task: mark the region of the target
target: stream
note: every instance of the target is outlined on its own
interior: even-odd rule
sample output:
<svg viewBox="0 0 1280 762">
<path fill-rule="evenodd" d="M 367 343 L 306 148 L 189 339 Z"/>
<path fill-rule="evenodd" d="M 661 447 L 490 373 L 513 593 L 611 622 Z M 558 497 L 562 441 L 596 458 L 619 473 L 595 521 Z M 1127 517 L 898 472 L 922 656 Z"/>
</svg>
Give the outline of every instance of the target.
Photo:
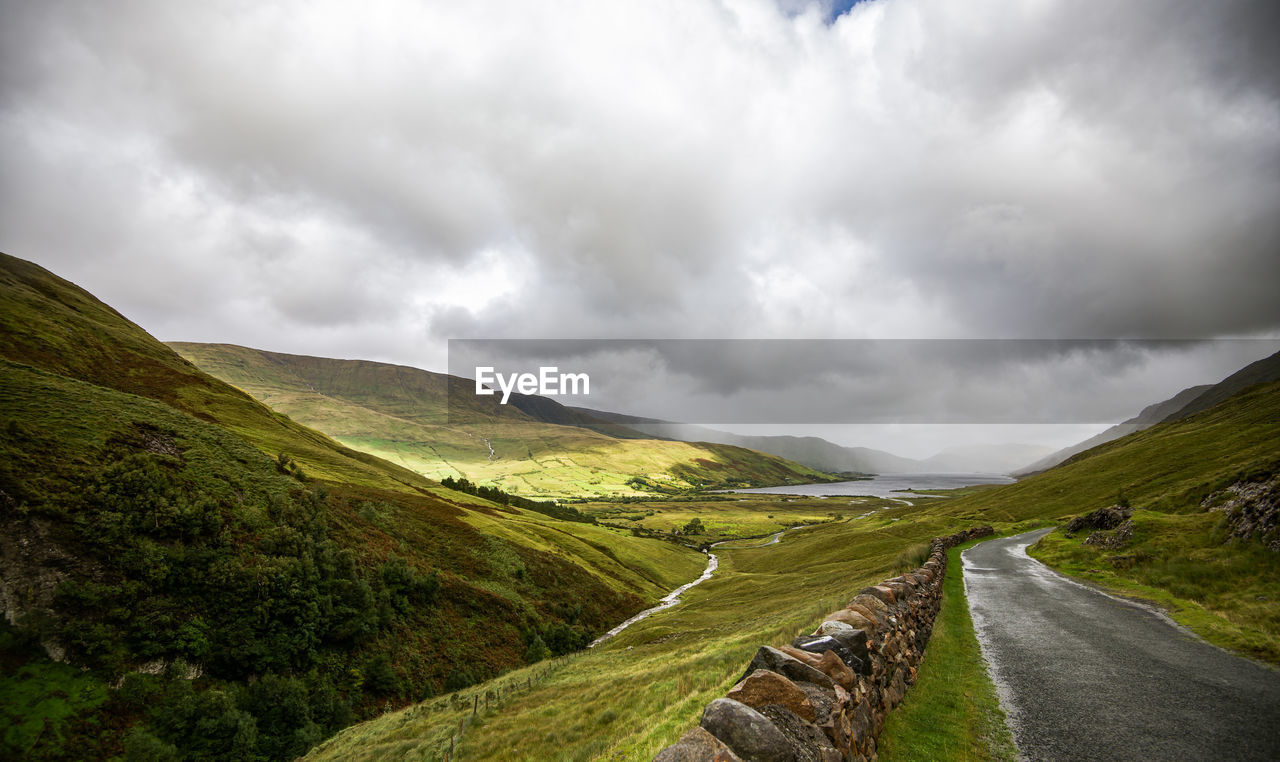
<svg viewBox="0 0 1280 762">
<path fill-rule="evenodd" d="M 763 547 L 779 543 L 783 535 L 789 531 L 805 528 L 814 525 L 799 525 L 788 527 L 771 535 L 763 542 L 756 545 L 739 546 L 735 549 L 750 549 Z M 712 547 L 717 547 L 731 543 L 744 541 L 750 538 L 743 538 L 741 539 L 733 539 L 720 541 L 712 544 Z"/>
<path fill-rule="evenodd" d="M 693 581 L 677 588 L 662 599 L 660 603 L 633 616 L 604 634 L 589 644 L 588 649 L 616 635 L 631 625 L 644 619 L 653 614 L 673 607 L 681 602 L 680 595 L 691 588 L 710 578 L 718 566 L 718 557 L 714 554 L 708 553 L 708 564 L 702 575 Z"/>
<path fill-rule="evenodd" d="M 678 605 L 681 601 L 680 595 L 695 586 L 709 579 L 718 567 L 718 556 L 707 551 L 708 564 L 701 576 L 693 581 L 677 588 L 666 596 L 656 605 L 638 613 L 591 642 L 587 648 L 591 648 L 615 636 L 630 626 L 654 614 Z M 812 525 L 801 525 L 787 528 L 773 534 L 763 543 L 737 549 L 746 549 L 762 547 L 779 543 L 782 535 L 791 530 L 804 528 Z M 741 540 L 732 539 L 713 543 L 712 548 L 732 542 L 737 542 Z"/>
</svg>

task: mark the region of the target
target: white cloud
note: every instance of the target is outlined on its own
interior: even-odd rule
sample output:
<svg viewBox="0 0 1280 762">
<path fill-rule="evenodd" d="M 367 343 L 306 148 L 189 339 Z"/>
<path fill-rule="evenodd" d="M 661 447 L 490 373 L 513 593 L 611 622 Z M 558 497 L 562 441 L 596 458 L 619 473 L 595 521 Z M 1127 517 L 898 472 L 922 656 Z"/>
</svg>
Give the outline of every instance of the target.
<svg viewBox="0 0 1280 762">
<path fill-rule="evenodd" d="M 1051 0 L 1018 3 L 887 0 L 860 3 L 828 25 L 834 4 L 757 0 L 557 3 L 281 2 L 194 4 L 138 1 L 6 3 L 0 41 L 0 247 L 80 282 L 164 338 L 223 340 L 284 350 L 439 365 L 447 336 L 1073 337 L 1250 335 L 1280 329 L 1274 286 L 1280 275 L 1280 96 L 1274 3 L 1139 0 L 1106 6 Z"/>
</svg>

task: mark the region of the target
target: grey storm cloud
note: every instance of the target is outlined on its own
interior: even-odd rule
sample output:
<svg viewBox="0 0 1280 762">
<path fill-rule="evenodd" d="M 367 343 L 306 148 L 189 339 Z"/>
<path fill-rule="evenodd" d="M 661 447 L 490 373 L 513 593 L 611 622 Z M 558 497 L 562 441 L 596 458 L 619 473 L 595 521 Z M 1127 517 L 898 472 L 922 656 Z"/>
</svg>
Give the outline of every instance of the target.
<svg viewBox="0 0 1280 762">
<path fill-rule="evenodd" d="M 1081 337 L 1200 337 L 1272 334 L 1280 324 L 1280 69 L 1275 2 L 1136 0 L 1120 3 L 873 0 L 831 20 L 831 4 L 735 0 L 508 2 L 50 2 L 4 2 L 0 44 L 0 247 L 84 284 L 163 338 L 228 341 L 283 350 L 440 366 L 449 337 Z"/>
<path fill-rule="evenodd" d="M 463 340 L 449 341 L 449 372 L 458 376 L 480 378 L 477 368 L 492 368 L 505 377 L 520 373 L 534 375 L 544 368 L 590 376 L 590 392 L 567 403 L 688 423 L 753 425 L 762 424 L 1085 424 L 1120 420 L 1197 382 L 1216 382 L 1244 365 L 1280 350 L 1280 339 L 1152 340 L 1029 340 L 1025 339 L 861 340 Z"/>
</svg>

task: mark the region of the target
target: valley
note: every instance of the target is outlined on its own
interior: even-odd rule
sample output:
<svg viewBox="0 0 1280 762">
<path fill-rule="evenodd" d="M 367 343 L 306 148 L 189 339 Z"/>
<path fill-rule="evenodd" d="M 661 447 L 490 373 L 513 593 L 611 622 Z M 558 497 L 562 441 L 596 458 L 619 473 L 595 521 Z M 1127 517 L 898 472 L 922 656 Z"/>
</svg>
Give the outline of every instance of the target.
<svg viewBox="0 0 1280 762">
<path fill-rule="evenodd" d="M 1265 0 L 963 3 L 935 0 L 704 0 L 523 2 L 169 2 L 5 2 L 0 58 L 0 762 L 382 762 L 990 762 L 1134 759 L 1276 761 L 1280 747 L 1280 3 Z"/>
<path fill-rule="evenodd" d="M 0 259 L 0 513 L 5 623 L 0 629 L 5 753 L 36 759 L 61 757 L 74 746 L 85 756 L 368 759 L 408 755 L 455 759 L 544 759 L 649 758 L 696 724 L 706 702 L 727 692 L 760 644 L 785 645 L 866 585 L 916 567 L 930 539 L 985 524 L 1002 536 L 1056 526 L 1028 552 L 1051 566 L 1121 594 L 1147 599 L 1211 644 L 1280 665 L 1280 564 L 1274 515 L 1280 387 L 1264 368 L 1229 393 L 1210 387 L 1212 404 L 1100 444 L 1022 480 L 967 478 L 959 490 L 922 475 L 839 482 L 836 475 L 740 446 L 654 439 L 542 398 L 475 399 L 464 411 L 448 402 L 449 389 L 467 381 L 402 366 L 286 355 L 217 344 L 162 344 L 83 290 L 28 262 Z M 1011 746 L 1001 707 L 964 615 L 964 587 L 947 577 L 937 659 L 927 653 L 917 678 L 928 694 L 911 694 L 883 731 L 883 758 L 1007 758 Z M 1127 524 L 1063 532 L 1069 519 L 1111 510 Z M 593 641 L 680 588 L 679 603 L 653 612 L 587 649 Z M 914 704 L 967 706 L 940 718 Z"/>
<path fill-rule="evenodd" d="M 781 644 L 809 629 L 859 587 L 912 565 L 907 550 L 931 537 L 981 521 L 991 522 L 999 535 L 1063 525 L 1068 518 L 1123 500 L 1135 506 L 1135 544 L 1156 543 L 1163 550 L 1118 554 L 1051 533 L 1042 541 L 1046 555 L 1059 547 L 1079 548 L 1077 561 L 1045 559 L 1072 572 L 1087 565 L 1092 577 L 1116 591 L 1144 591 L 1198 636 L 1276 665 L 1280 626 L 1272 596 L 1280 583 L 1280 557 L 1252 542 L 1232 539 L 1200 503 L 1226 486 L 1276 472 L 1278 382 L 1261 385 L 1186 420 L 1162 424 L 1076 457 L 1068 464 L 1020 482 L 958 490 L 947 499 L 913 504 L 884 500 L 871 515 L 830 521 L 788 533 L 779 545 L 749 548 L 717 547 L 722 566 L 712 578 L 687 593 L 683 604 L 638 623 L 590 653 L 568 658 L 540 676 L 542 683 L 485 714 L 472 715 L 440 702 L 394 714 L 343 733 L 313 753 L 313 759 L 372 758 L 375 753 L 432 753 L 452 742 L 460 759 L 539 758 L 537 749 L 558 748 L 565 759 L 648 758 L 696 723 L 704 705 L 740 679 L 742 666 L 759 643 Z M 911 693 L 888 723 L 881 744 L 883 759 L 1011 759 L 1013 748 L 995 690 L 982 664 L 972 627 L 955 620 L 964 588 L 956 585 L 942 603 L 949 629 L 937 657 L 926 655 L 918 680 L 928 694 Z M 704 525 L 741 522 L 777 507 L 716 499 L 706 502 L 638 504 L 616 507 L 583 505 L 602 518 L 659 522 L 674 527 L 694 516 Z M 830 501 L 778 497 L 781 504 L 815 512 Z M 609 697 L 583 706 L 581 696 Z"/>
</svg>

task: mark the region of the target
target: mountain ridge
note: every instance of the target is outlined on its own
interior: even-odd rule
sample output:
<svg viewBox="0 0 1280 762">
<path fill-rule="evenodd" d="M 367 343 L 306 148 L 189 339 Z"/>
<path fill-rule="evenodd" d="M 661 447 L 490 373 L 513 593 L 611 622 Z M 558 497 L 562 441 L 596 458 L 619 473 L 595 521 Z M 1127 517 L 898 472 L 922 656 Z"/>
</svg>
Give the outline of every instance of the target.
<svg viewBox="0 0 1280 762">
<path fill-rule="evenodd" d="M 704 487 L 756 486 L 830 479 L 823 471 L 739 446 L 657 440 L 537 395 L 512 395 L 512 404 L 500 405 L 495 397 L 475 395 L 474 381 L 406 366 L 268 352 L 234 345 L 173 342 L 170 346 L 190 361 L 251 394 L 260 401 L 330 435 L 345 446 L 391 460 L 430 478 L 463 478 L 532 498 L 639 495 Z"/>
<path fill-rule="evenodd" d="M 1163 422 L 1171 422 L 1187 418 L 1223 402 L 1253 385 L 1280 380 L 1280 351 L 1247 365 L 1217 383 L 1194 386 L 1184 389 L 1169 399 L 1149 405 L 1137 415 L 1077 444 L 1064 448 L 1012 472 L 1016 478 L 1041 472 L 1060 464 L 1080 453 Z"/>
<path fill-rule="evenodd" d="M 1011 444 L 974 445 L 949 448 L 924 459 L 909 458 L 873 448 L 840 445 L 816 436 L 772 435 L 743 435 L 692 424 L 685 424 L 582 407 L 577 407 L 580 412 L 648 435 L 683 441 L 707 441 L 735 445 L 774 454 L 825 471 L 858 475 L 945 472 L 971 472 L 1004 473 L 1026 462 L 1026 450 L 1049 450 L 1038 446 Z"/>
</svg>

